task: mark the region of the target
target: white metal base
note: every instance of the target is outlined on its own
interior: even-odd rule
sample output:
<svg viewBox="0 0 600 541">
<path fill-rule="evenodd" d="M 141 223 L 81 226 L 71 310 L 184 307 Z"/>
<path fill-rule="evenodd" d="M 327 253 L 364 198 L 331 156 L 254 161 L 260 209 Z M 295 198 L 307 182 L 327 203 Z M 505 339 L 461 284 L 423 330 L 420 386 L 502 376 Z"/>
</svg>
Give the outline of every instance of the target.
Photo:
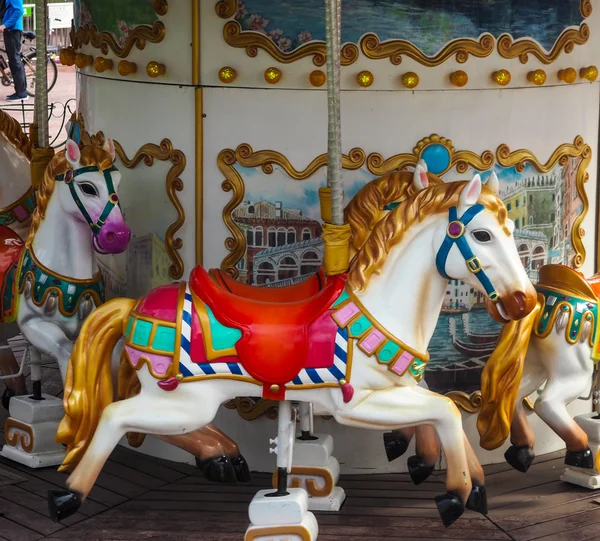
<svg viewBox="0 0 600 541">
<path fill-rule="evenodd" d="M 340 464 L 333 455 L 334 445 L 332 435 L 315 435 L 316 440 L 308 441 L 296 440 L 294 450 L 292 469 L 288 479 L 288 486 L 306 489 L 309 498 L 308 507 L 309 511 L 319 511 L 338 512 L 346 498 L 345 490 L 337 485 L 340 475 Z"/>
<path fill-rule="evenodd" d="M 266 497 L 274 491 L 271 489 L 258 491 L 249 506 L 249 516 L 251 523 L 245 534 L 245 541 L 316 541 L 318 534 L 318 524 L 314 515 L 308 511 L 308 495 L 304 489 L 289 489 L 289 495 L 280 497 Z"/>
<path fill-rule="evenodd" d="M 56 441 L 56 433 L 59 425 L 64 415 L 62 400 L 49 395 L 43 395 L 44 400 L 38 401 L 32 399 L 28 396 L 13 397 L 10 402 L 10 417 L 6 420 L 5 429 L 5 436 L 6 442 L 0 454 L 9 459 L 31 468 L 40 468 L 60 465 L 64 459 L 65 453 L 64 447 Z"/>
<path fill-rule="evenodd" d="M 594 419 L 596 413 L 587 413 L 576 417 L 574 421 L 587 433 L 589 440 L 589 446 L 595 459 L 595 468 L 591 469 L 575 468 L 567 465 L 564 474 L 559 478 L 563 481 L 590 489 L 596 490 L 600 489 L 600 419 Z"/>
</svg>

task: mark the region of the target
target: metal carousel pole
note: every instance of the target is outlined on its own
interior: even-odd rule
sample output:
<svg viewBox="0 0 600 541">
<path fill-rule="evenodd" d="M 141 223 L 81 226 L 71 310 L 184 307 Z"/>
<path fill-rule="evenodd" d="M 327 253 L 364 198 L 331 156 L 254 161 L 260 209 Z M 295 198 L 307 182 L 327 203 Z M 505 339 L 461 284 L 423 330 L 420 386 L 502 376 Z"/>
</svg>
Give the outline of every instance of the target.
<svg viewBox="0 0 600 541">
<path fill-rule="evenodd" d="M 54 155 L 54 151 L 49 144 L 47 70 L 47 51 L 48 15 L 47 0 L 36 0 L 35 5 L 36 40 L 36 61 L 35 102 L 34 108 L 35 112 L 34 122 L 31 126 L 29 135 L 34 147 L 30 164 L 32 185 L 36 190 L 42 181 L 44 172 Z M 30 359 L 32 386 L 34 400 L 42 400 L 41 355 L 35 348 L 31 348 Z"/>
</svg>

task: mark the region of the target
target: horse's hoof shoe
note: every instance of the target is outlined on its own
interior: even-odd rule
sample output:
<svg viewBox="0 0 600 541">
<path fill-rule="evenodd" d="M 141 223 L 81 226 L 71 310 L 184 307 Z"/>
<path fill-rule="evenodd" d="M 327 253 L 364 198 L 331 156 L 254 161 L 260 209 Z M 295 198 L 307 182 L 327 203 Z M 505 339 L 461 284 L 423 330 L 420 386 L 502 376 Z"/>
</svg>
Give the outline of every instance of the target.
<svg viewBox="0 0 600 541">
<path fill-rule="evenodd" d="M 2 405 L 6 411 L 9 411 L 9 407 L 11 398 L 15 396 L 15 392 L 8 388 L 6 388 L 1 398 Z"/>
<path fill-rule="evenodd" d="M 535 458 L 535 454 L 530 446 L 520 446 L 518 447 L 513 445 L 506 451 L 504 456 L 506 461 L 510 465 L 516 470 L 523 473 L 527 472 Z"/>
<path fill-rule="evenodd" d="M 466 508 L 482 514 L 487 515 L 488 511 L 487 494 L 485 486 L 481 485 L 476 485 L 474 484 L 466 504 Z"/>
<path fill-rule="evenodd" d="M 415 485 L 418 485 L 422 483 L 427 479 L 428 479 L 435 469 L 435 464 L 430 466 L 425 464 L 423 460 L 420 456 L 416 455 L 408 458 L 407 462 L 408 466 L 408 471 L 411 478 Z"/>
<path fill-rule="evenodd" d="M 225 484 L 237 484 L 237 479 L 235 469 L 230 459 L 224 455 L 220 457 L 217 457 L 201 460 L 196 457 L 196 463 L 198 467 L 204 474 L 205 478 L 216 483 Z"/>
<path fill-rule="evenodd" d="M 407 450 L 410 442 L 399 432 L 389 432 L 383 434 L 384 444 L 385 449 L 388 461 L 391 462 L 402 456 Z"/>
<path fill-rule="evenodd" d="M 243 456 L 241 455 L 232 458 L 231 460 L 236 476 L 238 482 L 246 483 L 250 481 L 251 477 L 249 468 L 248 464 Z"/>
<path fill-rule="evenodd" d="M 589 448 L 584 451 L 567 451 L 565 458 L 565 464 L 569 466 L 582 468 L 587 469 L 595 469 L 594 457 L 591 450 Z"/>
<path fill-rule="evenodd" d="M 451 526 L 457 519 L 461 517 L 465 510 L 465 506 L 460 497 L 454 493 L 447 493 L 440 496 L 436 496 L 435 500 L 441 518 L 445 527 Z"/>
<path fill-rule="evenodd" d="M 82 502 L 82 498 L 77 493 L 66 490 L 50 490 L 48 493 L 48 503 L 50 515 L 54 522 L 58 522 L 63 520 L 76 513 L 79 509 Z"/>
</svg>

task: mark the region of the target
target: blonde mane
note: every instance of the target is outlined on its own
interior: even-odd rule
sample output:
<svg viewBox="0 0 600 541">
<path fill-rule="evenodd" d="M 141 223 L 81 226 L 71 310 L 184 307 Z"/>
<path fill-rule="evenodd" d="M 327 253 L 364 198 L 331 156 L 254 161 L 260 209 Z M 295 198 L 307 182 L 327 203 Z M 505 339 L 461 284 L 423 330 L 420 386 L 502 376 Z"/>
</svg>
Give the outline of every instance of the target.
<svg viewBox="0 0 600 541">
<path fill-rule="evenodd" d="M 45 214 L 55 186 L 55 178 L 59 175 L 64 174 L 70 167 L 66 158 L 66 151 L 64 150 L 55 155 L 49 164 L 44 173 L 42 181 L 39 186 L 36 195 L 36 207 L 33 214 L 31 227 L 29 235 L 25 246 L 30 247 L 41 222 L 45 218 Z M 85 145 L 81 149 L 80 165 L 83 167 L 93 165 L 95 165 L 102 169 L 110 168 L 113 164 L 112 156 L 101 145 L 105 139 L 103 137 L 97 141 L 92 142 L 89 138 L 86 138 Z"/>
<path fill-rule="evenodd" d="M 0 110 L 0 131 L 8 141 L 30 161 L 32 157 L 33 146 L 28 136 L 24 133 L 20 124 L 18 121 L 3 111 Z"/>
<path fill-rule="evenodd" d="M 402 171 L 388 174 L 373 180 L 361 188 L 347 206 L 345 210 L 345 221 L 351 226 L 352 234 L 350 241 L 351 249 L 356 252 L 360 250 L 376 225 L 388 211 L 384 211 L 385 205 L 392 203 L 400 203 L 417 192 L 413 185 L 413 172 Z M 443 184 L 442 179 L 428 172 L 429 186 Z"/>
<path fill-rule="evenodd" d="M 351 225 L 353 238 L 358 239 L 364 237 L 364 229 L 368 226 L 366 238 L 351 263 L 348 275 L 348 284 L 353 290 L 361 291 L 365 289 L 371 276 L 379 273 L 391 248 L 400 243 L 411 226 L 424 220 L 430 216 L 448 211 L 450 207 L 458 205 L 460 193 L 468 183 L 465 181 L 437 184 L 411 195 L 401 202 L 399 206 L 385 215 L 380 210 L 379 215 L 379 221 L 374 221 L 377 215 L 373 213 L 371 220 L 376 224 L 367 226 L 363 215 L 360 219 L 355 216 Z M 489 210 L 495 213 L 501 226 L 508 232 L 505 223 L 507 215 L 506 209 L 502 201 L 488 188 L 484 187 L 478 202 L 482 204 Z M 356 241 L 357 247 L 361 243 Z M 383 208 L 382 204 L 379 209 Z"/>
</svg>

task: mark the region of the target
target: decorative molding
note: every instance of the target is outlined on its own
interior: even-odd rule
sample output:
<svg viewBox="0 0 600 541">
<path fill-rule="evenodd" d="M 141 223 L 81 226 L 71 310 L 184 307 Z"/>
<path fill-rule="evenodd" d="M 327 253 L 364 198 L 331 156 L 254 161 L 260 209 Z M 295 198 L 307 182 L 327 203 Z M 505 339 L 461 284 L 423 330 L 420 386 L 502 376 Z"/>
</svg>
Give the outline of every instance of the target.
<svg viewBox="0 0 600 541">
<path fill-rule="evenodd" d="M 75 49 L 79 49 L 83 46 L 89 44 L 93 47 L 100 50 L 102 54 L 107 55 L 110 49 L 117 56 L 121 58 L 126 58 L 130 53 L 135 45 L 140 51 L 145 48 L 146 42 L 157 43 L 161 42 L 164 38 L 166 34 L 165 24 L 160 21 L 156 21 L 151 25 L 140 25 L 135 27 L 130 33 L 124 45 L 120 45 L 115 38 L 112 32 L 104 31 L 99 31 L 96 25 L 84 25 L 77 28 L 72 28 L 71 35 L 71 43 Z M 168 10 L 168 4 L 167 0 L 153 0 L 152 5 L 157 16 L 163 16 L 167 14 Z"/>
<path fill-rule="evenodd" d="M 271 400 L 255 399 L 247 397 L 242 398 L 236 398 L 225 403 L 225 407 L 228 409 L 236 410 L 243 419 L 250 421 L 257 419 L 264 415 L 269 419 L 273 420 L 278 417 L 278 402 Z"/>
<path fill-rule="evenodd" d="M 16 448 L 19 444 L 25 453 L 31 453 L 33 449 L 35 440 L 33 431 L 31 426 L 9 417 L 5 423 L 5 437 L 7 445 Z"/>
<path fill-rule="evenodd" d="M 493 35 L 485 33 L 478 39 L 459 39 L 448 42 L 436 55 L 428 56 L 410 41 L 398 39 L 392 39 L 381 42 L 376 34 L 368 33 L 360 39 L 360 48 L 364 55 L 370 59 L 381 59 L 388 58 L 393 65 L 400 65 L 405 55 L 425 66 L 432 67 L 441 65 L 454 55 L 457 63 L 465 63 L 470 55 L 480 58 L 485 58 L 493 53 L 495 41 Z"/>
<path fill-rule="evenodd" d="M 186 166 L 186 157 L 182 151 L 174 149 L 172 142 L 168 139 L 163 139 L 159 145 L 149 143 L 142 146 L 130 160 L 119 142 L 115 141 L 115 147 L 118 158 L 126 168 L 132 169 L 138 166 L 142 161 L 147 167 L 152 167 L 155 160 L 168 162 L 172 164 L 167 174 L 166 181 L 166 188 L 167 194 L 177 213 L 177 218 L 167 229 L 165 236 L 165 248 L 172 262 L 169 271 L 170 277 L 177 281 L 183 276 L 184 268 L 183 261 L 179 253 L 183 246 L 183 240 L 175 235 L 185 223 L 185 212 L 176 193 L 184 190 L 184 184 L 180 177 Z"/>
<path fill-rule="evenodd" d="M 447 397 L 451 398 L 458 407 L 468 413 L 474 413 L 478 412 L 482 404 L 482 394 L 479 390 L 469 394 L 457 391 L 452 391 L 446 394 Z"/>
<path fill-rule="evenodd" d="M 275 166 L 281 167 L 290 178 L 299 181 L 308 179 L 317 171 L 327 165 L 327 153 L 322 154 L 316 158 L 303 170 L 297 170 L 284 155 L 276 151 L 268 150 L 254 152 L 251 146 L 247 144 L 240 144 L 235 151 L 228 149 L 222 150 L 217 157 L 218 168 L 225 177 L 222 186 L 223 191 L 232 193 L 231 199 L 223 210 L 223 220 L 232 235 L 225 240 L 225 246 L 230 253 L 226 256 L 221 265 L 221 269 L 236 279 L 239 273 L 236 266 L 243 256 L 246 248 L 246 239 L 242 231 L 233 219 L 233 212 L 243 201 L 245 194 L 245 187 L 243 179 L 235 167 L 236 162 L 244 167 L 253 168 L 260 167 L 264 174 L 272 174 Z M 342 157 L 342 163 L 345 170 L 357 170 L 365 164 L 366 154 L 362 149 L 356 148 L 351 150 L 349 154 Z"/>
<path fill-rule="evenodd" d="M 557 164 L 565 166 L 570 158 L 581 158 L 577 171 L 576 187 L 582 202 L 583 209 L 574 222 L 571 231 L 571 243 L 575 251 L 575 255 L 572 263 L 575 268 L 580 268 L 586 260 L 586 250 L 583 243 L 585 232 L 581 225 L 589 210 L 589 201 L 585 189 L 585 184 L 589 179 L 588 167 L 592 157 L 592 151 L 589 145 L 585 144 L 582 136 L 577 136 L 572 144 L 564 144 L 558 147 L 545 164 L 540 163 L 531 151 L 524 149 L 511 152 L 508 146 L 504 144 L 499 146 L 496 153 L 497 163 L 504 167 L 515 167 L 517 171 L 522 172 L 525 168 L 526 164 L 529 163 L 542 173 L 546 173 L 552 170 Z"/>
<path fill-rule="evenodd" d="M 529 59 L 529 53 L 545 64 L 552 64 L 563 52 L 567 54 L 572 53 L 576 45 L 582 45 L 586 43 L 590 36 L 590 31 L 589 27 L 586 23 L 582 23 L 578 29 L 571 28 L 564 30 L 558 38 L 549 52 L 546 52 L 541 45 L 531 38 L 525 38 L 516 40 L 509 34 L 503 34 L 498 39 L 498 51 L 501 56 L 505 58 L 510 59 L 518 57 L 522 64 L 526 64 Z M 584 19 L 588 18 L 592 12 L 591 0 L 581 0 L 580 9 L 582 15 Z"/>
</svg>

